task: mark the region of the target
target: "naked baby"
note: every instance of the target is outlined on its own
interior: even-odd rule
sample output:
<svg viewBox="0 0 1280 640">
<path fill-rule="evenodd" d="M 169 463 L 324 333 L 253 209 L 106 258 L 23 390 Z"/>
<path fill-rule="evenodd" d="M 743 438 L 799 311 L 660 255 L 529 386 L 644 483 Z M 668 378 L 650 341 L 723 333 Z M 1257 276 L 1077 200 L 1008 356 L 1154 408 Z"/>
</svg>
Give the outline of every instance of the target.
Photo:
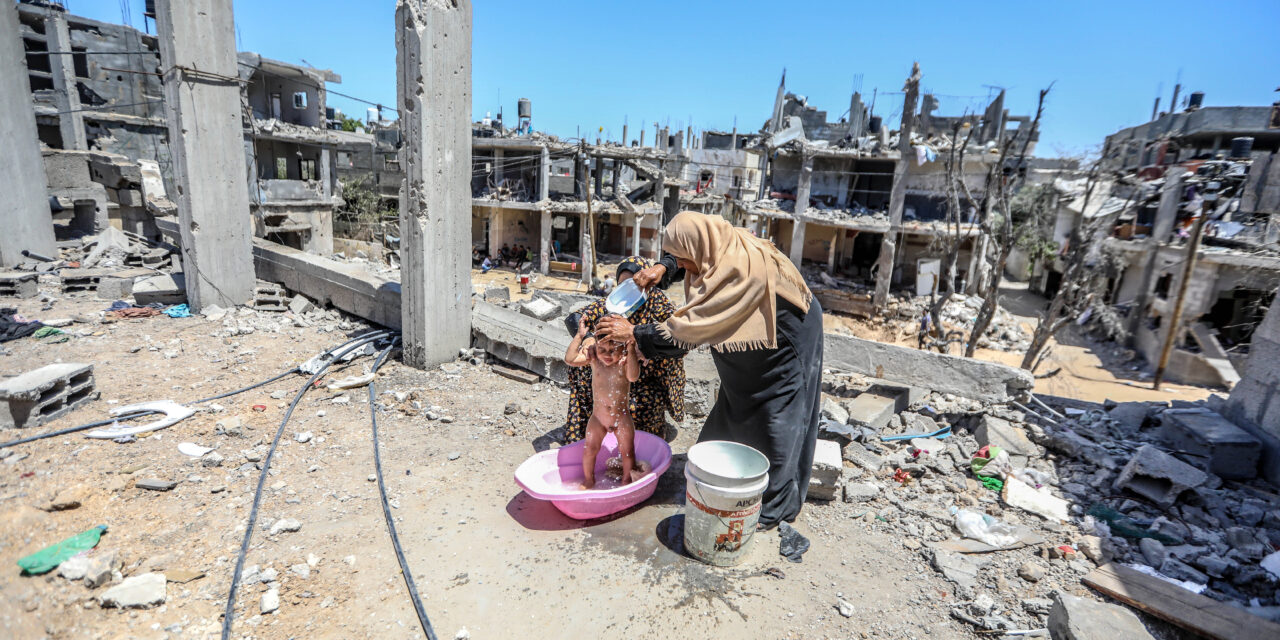
<svg viewBox="0 0 1280 640">
<path fill-rule="evenodd" d="M 626 485 L 632 481 L 634 458 L 634 424 L 627 410 L 630 387 L 640 376 L 640 364 L 634 345 L 611 341 L 596 342 L 589 336 L 585 319 L 579 322 L 579 328 L 565 355 L 565 363 L 576 368 L 591 365 L 593 408 L 587 427 L 583 457 L 583 489 L 592 489 L 595 484 L 595 461 L 606 433 L 615 432 L 621 457 L 621 482 Z"/>
</svg>

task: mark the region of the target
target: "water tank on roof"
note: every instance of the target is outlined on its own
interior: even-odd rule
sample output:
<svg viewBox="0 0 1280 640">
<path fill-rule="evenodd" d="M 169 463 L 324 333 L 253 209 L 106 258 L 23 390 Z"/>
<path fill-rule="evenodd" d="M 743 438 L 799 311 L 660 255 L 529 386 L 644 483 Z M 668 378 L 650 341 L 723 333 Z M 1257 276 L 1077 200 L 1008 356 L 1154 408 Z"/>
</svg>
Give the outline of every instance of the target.
<svg viewBox="0 0 1280 640">
<path fill-rule="evenodd" d="M 1205 93 L 1196 91 L 1190 94 L 1188 101 L 1188 109 L 1195 110 L 1193 109 L 1198 109 L 1202 106 Z"/>
<path fill-rule="evenodd" d="M 882 118 L 879 116 L 870 116 L 868 123 L 868 132 L 872 134 L 879 134 L 882 124 Z"/>
<path fill-rule="evenodd" d="M 518 118 L 531 118 L 531 101 L 525 97 L 518 100 Z"/>
<path fill-rule="evenodd" d="M 1248 158 L 1252 150 L 1254 138 L 1250 137 L 1236 137 L 1231 140 L 1230 153 L 1230 158 Z"/>
<path fill-rule="evenodd" d="M 366 110 L 366 123 L 372 123 L 378 121 L 378 109 L 371 107 Z"/>
</svg>

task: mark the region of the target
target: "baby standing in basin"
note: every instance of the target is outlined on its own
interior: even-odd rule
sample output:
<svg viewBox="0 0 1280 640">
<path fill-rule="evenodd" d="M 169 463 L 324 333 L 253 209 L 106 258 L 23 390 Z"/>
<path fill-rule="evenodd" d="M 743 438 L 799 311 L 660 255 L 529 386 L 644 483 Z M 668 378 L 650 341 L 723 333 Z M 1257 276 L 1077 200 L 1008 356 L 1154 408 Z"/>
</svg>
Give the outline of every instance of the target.
<svg viewBox="0 0 1280 640">
<path fill-rule="evenodd" d="M 588 328 L 585 318 L 580 320 L 578 330 L 567 350 L 564 361 L 570 366 L 577 367 L 592 366 L 593 409 L 588 423 L 582 462 L 584 479 L 582 489 L 592 489 L 595 484 L 595 461 L 607 432 L 616 433 L 621 461 L 621 483 L 631 483 L 634 464 L 634 442 L 635 428 L 631 417 L 627 412 L 627 403 L 631 385 L 640 378 L 640 367 L 634 344 L 626 344 L 612 340 L 598 341 L 588 337 Z"/>
</svg>

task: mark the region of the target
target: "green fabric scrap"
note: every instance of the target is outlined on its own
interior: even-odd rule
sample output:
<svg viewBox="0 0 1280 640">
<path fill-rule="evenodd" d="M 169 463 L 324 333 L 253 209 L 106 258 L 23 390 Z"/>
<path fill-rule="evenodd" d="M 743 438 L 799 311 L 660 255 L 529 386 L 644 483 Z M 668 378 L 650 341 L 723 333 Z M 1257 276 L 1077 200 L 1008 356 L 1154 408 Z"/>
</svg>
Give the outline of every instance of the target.
<svg viewBox="0 0 1280 640">
<path fill-rule="evenodd" d="M 1004 484 L 1002 480 L 998 478 L 986 476 L 979 476 L 979 479 L 984 487 L 990 490 L 998 492 L 1002 491 Z"/>
<path fill-rule="evenodd" d="M 1169 545 L 1180 545 L 1185 542 L 1180 538 L 1143 528 L 1131 519 L 1114 509 L 1103 504 L 1099 503 L 1091 506 L 1086 513 L 1108 524 L 1112 533 L 1122 537 L 1135 539 L 1144 538 L 1150 538 Z"/>
</svg>

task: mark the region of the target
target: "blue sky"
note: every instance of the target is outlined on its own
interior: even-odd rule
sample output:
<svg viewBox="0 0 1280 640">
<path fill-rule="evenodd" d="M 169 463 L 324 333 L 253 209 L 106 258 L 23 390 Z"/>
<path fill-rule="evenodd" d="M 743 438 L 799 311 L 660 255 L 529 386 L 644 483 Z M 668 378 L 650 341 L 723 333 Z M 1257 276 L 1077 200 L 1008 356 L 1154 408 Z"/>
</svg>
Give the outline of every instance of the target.
<svg viewBox="0 0 1280 640">
<path fill-rule="evenodd" d="M 1016 114 L 1033 112 L 1037 90 L 1052 82 L 1038 155 L 1075 154 L 1099 145 L 1106 134 L 1147 119 L 1158 89 L 1165 109 L 1179 77 L 1184 91 L 1205 91 L 1207 105 L 1265 105 L 1275 101 L 1280 65 L 1280 0 L 1052 2 L 859 2 L 854 0 L 786 3 L 746 0 L 735 2 L 628 2 L 569 0 L 550 2 L 478 0 L 474 4 L 473 111 L 476 118 L 502 107 L 509 123 L 514 121 L 517 98 L 531 98 L 535 128 L 568 137 L 605 127 L 604 135 L 617 140 L 625 117 L 633 139 L 641 122 L 652 132 L 654 121 L 677 128 L 724 129 L 757 130 L 770 112 L 780 73 L 786 67 L 788 88 L 835 118 L 848 109 L 850 91 L 860 85 L 866 101 L 877 87 L 876 112 L 896 125 L 901 112 L 901 87 L 913 61 L 921 63 L 924 89 L 939 94 L 943 116 L 983 108 L 996 85 L 1007 89 L 1007 107 Z M 394 2 L 390 0 L 235 0 L 239 47 L 288 62 L 305 62 L 339 72 L 344 82 L 330 89 L 389 105 L 395 104 Z M 120 23 L 123 2 L 141 29 L 143 0 L 66 0 L 72 13 Z M 329 101 L 354 117 L 364 114 L 364 105 L 333 96 Z"/>
</svg>

